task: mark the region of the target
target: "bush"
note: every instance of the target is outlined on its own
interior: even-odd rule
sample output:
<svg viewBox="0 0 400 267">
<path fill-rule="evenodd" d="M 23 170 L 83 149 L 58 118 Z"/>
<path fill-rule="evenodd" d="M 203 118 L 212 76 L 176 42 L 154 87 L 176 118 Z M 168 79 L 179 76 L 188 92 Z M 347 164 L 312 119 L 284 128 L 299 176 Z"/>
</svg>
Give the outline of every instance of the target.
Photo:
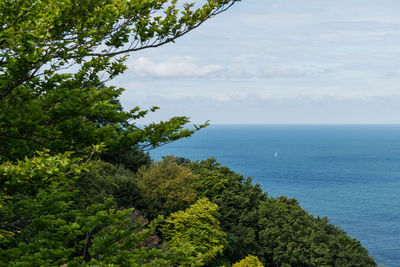
<svg viewBox="0 0 400 267">
<path fill-rule="evenodd" d="M 173 212 L 187 208 L 188 206 L 196 201 L 196 190 L 199 180 L 199 176 L 192 173 L 192 171 L 188 168 L 177 164 L 175 158 L 171 157 L 167 157 L 160 162 L 155 163 L 149 168 L 141 167 L 136 175 L 136 181 L 140 196 L 140 200 L 135 204 L 137 208 L 141 209 L 146 212 L 149 217 L 153 218 L 158 215 L 167 215 Z"/>
<path fill-rule="evenodd" d="M 208 199 L 204 198 L 199 200 L 184 211 L 179 211 L 171 214 L 165 221 L 162 231 L 163 236 L 170 247 L 179 247 L 186 246 L 187 250 L 191 251 L 191 256 L 201 259 L 202 262 L 206 263 L 210 261 L 219 254 L 221 253 L 226 243 L 225 234 L 220 227 L 220 223 L 216 218 L 218 215 L 218 206 L 212 203 Z"/>
<path fill-rule="evenodd" d="M 372 257 L 368 256 L 368 251 L 361 245 L 359 241 L 348 236 L 343 230 L 328 223 L 328 218 L 316 218 L 306 212 L 298 203 L 295 199 L 289 199 L 285 197 L 281 197 L 276 199 L 271 198 L 261 203 L 257 212 L 258 222 L 256 226 L 259 229 L 258 236 L 262 249 L 260 254 L 266 260 L 266 265 L 295 266 L 377 266 Z"/>
<path fill-rule="evenodd" d="M 179 161 L 185 166 L 190 167 L 194 173 L 200 175 L 200 187 L 198 187 L 198 196 L 205 196 L 220 207 L 218 219 L 221 223 L 221 227 L 227 235 L 228 244 L 220 261 L 234 263 L 250 254 L 257 256 L 265 266 L 376 266 L 375 260 L 368 255 L 368 251 L 357 240 L 350 237 L 339 228 L 329 224 L 327 218 L 316 218 L 308 214 L 294 199 L 280 198 L 268 198 L 266 193 L 263 193 L 259 185 L 252 185 L 250 178 L 244 180 L 243 176 L 232 171 L 228 168 L 220 166 L 213 158 L 199 162 L 190 162 L 180 159 Z"/>
<path fill-rule="evenodd" d="M 162 251 L 154 248 L 142 248 L 140 245 L 151 236 L 157 224 L 154 222 L 145 228 L 141 223 L 132 219 L 132 209 L 117 210 L 112 200 L 104 198 L 101 203 L 90 204 L 87 199 L 81 183 L 83 174 L 93 168 L 90 163 L 83 163 L 82 159 L 73 157 L 68 153 L 51 156 L 45 153 L 41 153 L 37 156 L 14 164 L 6 163 L 0 165 L 0 234 L 0 266 L 59 266 L 65 264 L 72 266 L 82 265 L 86 262 L 101 265 L 111 263 L 129 266 L 138 266 L 144 263 L 167 262 L 170 256 Z"/>
<path fill-rule="evenodd" d="M 236 263 L 231 266 L 233 267 L 263 267 L 262 263 L 260 262 L 258 258 L 254 256 L 248 255 L 248 256 L 239 262 Z"/>
<path fill-rule="evenodd" d="M 221 223 L 221 227 L 227 235 L 228 244 L 224 252 L 222 261 L 233 263 L 245 258 L 248 254 L 253 254 L 261 249 L 257 238 L 257 228 L 254 227 L 257 222 L 256 214 L 259 203 L 267 198 L 267 194 L 263 193 L 259 185 L 252 185 L 250 177 L 245 180 L 243 176 L 232 171 L 229 168 L 221 166 L 215 159 L 209 159 L 204 161 L 191 163 L 184 165 L 192 168 L 193 172 L 200 175 L 200 186 L 197 193 L 201 197 L 208 197 L 210 201 L 216 204 L 220 207 L 220 214 L 218 218 Z"/>
</svg>

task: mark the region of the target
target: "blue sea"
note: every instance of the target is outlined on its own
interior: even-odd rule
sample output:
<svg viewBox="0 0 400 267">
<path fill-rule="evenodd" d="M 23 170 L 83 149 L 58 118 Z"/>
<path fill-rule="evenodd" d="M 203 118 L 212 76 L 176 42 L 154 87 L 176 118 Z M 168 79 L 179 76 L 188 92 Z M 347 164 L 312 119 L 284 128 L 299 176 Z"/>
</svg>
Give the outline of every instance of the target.
<svg viewBox="0 0 400 267">
<path fill-rule="evenodd" d="M 166 155 L 185 157 L 191 160 L 201 160 L 212 157 L 216 158 L 220 163 L 245 176 L 252 176 L 254 183 L 260 184 L 264 190 L 274 197 L 283 195 L 297 199 L 303 207 L 315 216 L 328 217 L 332 223 L 341 227 L 351 236 L 360 240 L 379 264 L 389 267 L 400 266 L 400 125 L 225 125 L 213 125 L 196 133 L 193 137 L 177 141 L 151 151 L 151 156 L 157 160 Z"/>
</svg>

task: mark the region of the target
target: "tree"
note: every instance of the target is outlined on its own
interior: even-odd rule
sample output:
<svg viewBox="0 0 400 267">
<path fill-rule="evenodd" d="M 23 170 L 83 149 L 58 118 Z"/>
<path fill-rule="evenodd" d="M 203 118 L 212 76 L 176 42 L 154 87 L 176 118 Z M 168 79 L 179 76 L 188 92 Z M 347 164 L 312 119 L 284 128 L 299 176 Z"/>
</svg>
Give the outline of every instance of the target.
<svg viewBox="0 0 400 267">
<path fill-rule="evenodd" d="M 90 168 L 91 163 L 74 157 L 69 153 L 52 156 L 42 152 L 37 156 L 14 164 L 8 163 L 0 165 L 0 181 L 2 193 L 0 200 L 0 233 L 8 233 L 0 237 L 0 266 L 16 265 L 21 266 L 59 266 L 67 263 L 72 266 L 81 265 L 86 262 L 101 264 L 114 263 L 130 266 L 134 263 L 138 266 L 145 262 L 156 262 L 159 258 L 166 260 L 173 258 L 160 250 L 153 248 L 142 248 L 140 244 L 150 237 L 156 226 L 157 220 L 145 229 L 139 221 L 132 220 L 132 209 L 116 210 L 114 205 L 110 199 L 82 207 L 82 190 L 77 182 L 83 173 L 87 172 Z"/>
<path fill-rule="evenodd" d="M 227 243 L 221 261 L 233 263 L 239 261 L 250 254 L 256 256 L 266 266 L 376 266 L 375 262 L 358 240 L 349 237 L 343 230 L 330 224 L 327 218 L 315 218 L 304 210 L 295 199 L 287 199 L 286 197 L 274 198 L 267 197 L 262 191 L 258 184 L 252 186 L 250 178 L 245 180 L 243 176 L 232 171 L 228 168 L 222 166 L 214 159 L 210 159 L 199 162 L 191 162 L 179 158 L 180 163 L 192 169 L 193 173 L 200 175 L 200 186 L 198 190 L 198 196 L 207 198 L 220 207 L 218 219 L 222 229 L 226 234 Z"/>
<path fill-rule="evenodd" d="M 202 263 L 208 263 L 219 254 L 221 253 L 226 243 L 225 234 L 220 227 L 219 222 L 216 218 L 218 217 L 218 206 L 212 203 L 206 198 L 202 198 L 188 208 L 184 211 L 179 211 L 171 214 L 165 221 L 162 231 L 163 237 L 167 240 L 167 244 L 171 247 L 186 247 L 186 250 L 190 251 L 192 256 L 200 259 Z"/>
<path fill-rule="evenodd" d="M 246 179 L 241 175 L 217 163 L 215 159 L 209 159 L 199 162 L 186 163 L 185 165 L 191 168 L 194 173 L 200 176 L 200 186 L 198 190 L 198 197 L 208 197 L 212 203 L 217 204 L 220 208 L 218 219 L 221 223 L 221 227 L 227 235 L 228 244 L 224 252 L 223 257 L 226 262 L 231 263 L 237 262 L 252 253 L 252 255 L 261 249 L 260 245 L 258 241 L 256 224 L 257 222 L 256 212 L 258 207 L 261 202 L 267 199 L 267 194 L 262 192 L 258 184 L 252 186 L 250 178 Z"/>
<path fill-rule="evenodd" d="M 258 219 L 257 228 L 259 229 L 258 236 L 259 241 L 262 246 L 261 254 L 266 261 L 266 265 L 294 266 L 378 266 L 372 257 L 368 255 L 368 251 L 361 245 L 359 241 L 350 237 L 341 229 L 328 223 L 328 218 L 315 218 L 302 208 L 295 199 L 289 199 L 285 197 L 281 197 L 276 199 L 271 198 L 261 203 L 256 215 Z"/>
<path fill-rule="evenodd" d="M 263 267 L 262 263 L 258 260 L 258 258 L 254 256 L 248 255 L 247 257 L 240 261 L 232 265 L 232 267 Z"/>
<path fill-rule="evenodd" d="M 196 9 L 193 4 L 183 4 L 182 9 L 177 9 L 177 0 L 79 0 L 8 0 L 0 2 L 0 111 L 0 162 L 21 159 L 26 156 L 33 156 L 36 150 L 49 149 L 53 154 L 70 150 L 87 153 L 92 145 L 103 143 L 107 150 L 103 157 L 112 161 L 114 155 L 131 151 L 150 149 L 177 139 L 189 136 L 204 125 L 197 126 L 193 129 L 184 129 L 184 125 L 190 121 L 187 117 L 174 117 L 168 121 L 139 128 L 134 121 L 157 109 L 157 106 L 144 111 L 137 108 L 124 112 L 119 103 L 118 98 L 123 89 L 110 86 L 106 83 L 125 71 L 125 63 L 128 53 L 160 46 L 173 41 L 201 25 L 205 21 L 226 10 L 239 0 L 207 0 L 203 6 Z"/>
<path fill-rule="evenodd" d="M 155 163 L 149 168 L 142 167 L 137 173 L 135 179 L 139 199 L 134 203 L 136 208 L 143 210 L 151 219 L 159 215 L 168 215 L 173 212 L 186 209 L 189 205 L 194 203 L 197 197 L 196 190 L 199 184 L 200 177 L 192 173 L 190 169 L 186 167 L 177 164 L 175 157 L 166 157 L 160 162 Z"/>
<path fill-rule="evenodd" d="M 68 264 L 72 266 L 90 264 L 96 265 L 119 264 L 124 266 L 173 265 L 175 254 L 187 257 L 179 248 L 163 249 L 143 245 L 157 225 L 151 222 L 147 228 L 132 219 L 132 209 L 117 209 L 115 202 L 107 188 L 93 187 L 93 191 L 98 191 L 102 194 L 92 200 L 85 190 L 87 184 L 91 185 L 90 177 L 96 178 L 97 185 L 109 185 L 102 172 L 107 166 L 92 164 L 94 148 L 102 153 L 99 158 L 115 164 L 124 164 L 134 172 L 141 165 L 150 163 L 147 156 L 141 152 L 190 135 L 207 124 L 200 125 L 190 129 L 184 127 L 190 120 L 186 117 L 175 117 L 165 122 L 138 127 L 134 121 L 159 108 L 123 110 L 118 100 L 123 89 L 111 86 L 109 82 L 126 70 L 125 62 L 129 53 L 160 46 L 173 41 L 201 25 L 205 21 L 226 10 L 239 0 L 207 0 L 202 7 L 195 8 L 193 4 L 185 4 L 179 9 L 175 0 L 0 0 L 0 223 L 0 265 L 43 266 Z M 124 182 L 127 175 L 121 175 Z"/>
<path fill-rule="evenodd" d="M 0 266 L 77 266 L 114 266 L 171 266 L 195 264 L 199 265 L 222 249 L 221 245 L 224 241 L 224 236 L 215 218 L 217 206 L 209 202 L 201 201 L 186 211 L 189 228 L 184 230 L 176 214 L 166 221 L 168 225 L 174 225 L 170 231 L 178 230 L 177 237 L 186 242 L 184 246 L 172 241 L 163 245 L 155 234 L 156 228 L 160 226 L 163 219 L 159 217 L 151 222 L 145 220 L 131 209 L 117 208 L 111 198 L 106 195 L 102 199 L 88 200 L 87 188 L 82 186 L 82 180 L 87 180 L 87 175 L 98 162 L 90 162 L 85 159 L 73 157 L 71 153 L 60 154 L 52 156 L 44 152 L 39 155 L 14 164 L 6 163 L 0 165 L 0 182 L 2 191 L 0 197 Z M 191 235 L 197 229 L 204 229 L 197 234 Z M 207 236 L 197 236 L 207 230 Z M 96 178 L 93 174 L 88 177 Z"/>
</svg>

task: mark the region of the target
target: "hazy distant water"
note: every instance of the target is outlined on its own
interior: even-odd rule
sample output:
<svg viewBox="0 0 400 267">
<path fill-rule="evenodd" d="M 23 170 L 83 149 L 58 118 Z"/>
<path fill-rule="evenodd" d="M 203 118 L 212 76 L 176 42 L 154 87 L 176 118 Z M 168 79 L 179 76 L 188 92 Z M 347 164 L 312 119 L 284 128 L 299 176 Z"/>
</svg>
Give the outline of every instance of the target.
<svg viewBox="0 0 400 267">
<path fill-rule="evenodd" d="M 194 161 L 214 157 L 221 163 L 246 176 L 251 176 L 254 182 L 260 183 L 263 189 L 273 196 L 285 195 L 296 198 L 304 208 L 314 215 L 328 216 L 333 224 L 341 226 L 349 235 L 360 240 L 379 264 L 387 266 L 400 266 L 400 126 L 387 125 L 375 126 L 368 125 L 338 126 L 279 126 L 218 125 L 208 127 L 189 139 L 181 140 L 157 149 L 150 154 L 155 160 L 167 155 L 183 156 Z"/>
</svg>

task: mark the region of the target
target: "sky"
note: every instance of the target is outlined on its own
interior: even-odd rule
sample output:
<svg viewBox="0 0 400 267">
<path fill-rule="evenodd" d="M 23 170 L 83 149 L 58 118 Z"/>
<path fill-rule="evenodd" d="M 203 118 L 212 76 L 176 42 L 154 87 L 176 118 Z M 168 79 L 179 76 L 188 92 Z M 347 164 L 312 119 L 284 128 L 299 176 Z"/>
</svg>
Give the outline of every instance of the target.
<svg viewBox="0 0 400 267">
<path fill-rule="evenodd" d="M 145 117 L 140 123 L 157 122 L 175 116 L 189 116 L 194 123 L 200 123 L 208 120 L 214 124 L 399 124 L 400 118 L 400 2 L 396 0 L 242 0 L 226 12 L 215 17 L 175 42 L 158 48 L 139 51 L 130 55 L 127 71 L 112 83 L 126 89 L 120 99 L 124 108 L 159 106 L 160 110 Z"/>
</svg>

